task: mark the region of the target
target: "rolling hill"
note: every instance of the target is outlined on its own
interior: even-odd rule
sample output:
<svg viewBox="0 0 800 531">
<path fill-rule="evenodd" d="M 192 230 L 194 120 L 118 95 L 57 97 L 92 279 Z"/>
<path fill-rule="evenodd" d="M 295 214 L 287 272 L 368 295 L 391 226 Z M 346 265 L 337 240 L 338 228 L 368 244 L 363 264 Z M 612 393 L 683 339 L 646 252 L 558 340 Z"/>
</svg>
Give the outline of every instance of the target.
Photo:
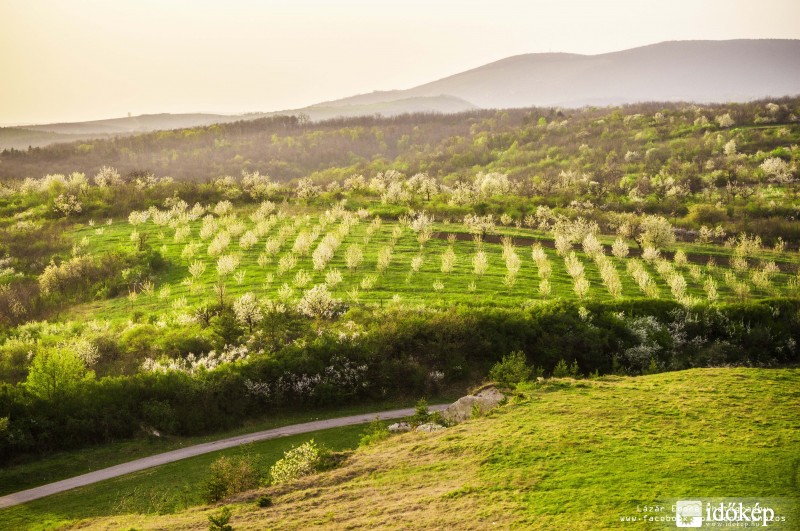
<svg viewBox="0 0 800 531">
<path fill-rule="evenodd" d="M 579 107 L 589 105 L 615 105 L 646 101 L 681 101 L 714 102 L 745 101 L 767 97 L 800 94 L 800 40 L 732 40 L 728 41 L 680 41 L 666 42 L 617 52 L 595 55 L 556 53 L 527 54 L 511 57 L 406 90 L 373 93 L 334 102 L 342 104 L 371 103 L 409 97 L 446 94 L 466 100 L 482 108 L 513 108 L 535 106 Z"/>
<path fill-rule="evenodd" d="M 48 124 L 0 128 L 0 149 L 25 149 L 29 147 L 39 147 L 51 144 L 149 132 L 210 125 L 216 123 L 230 122 L 242 119 L 243 117 L 214 114 L 173 114 L 163 113 L 81 122 Z"/>
<path fill-rule="evenodd" d="M 304 116 L 313 121 L 317 121 L 335 118 L 350 118 L 378 115 L 388 117 L 416 113 L 456 113 L 476 109 L 474 105 L 457 97 L 442 95 L 394 99 L 389 101 L 325 103 L 293 110 L 264 113 L 250 113 L 242 115 L 197 114 L 168 114 L 144 115 L 95 121 L 0 128 L 0 149 L 25 149 L 29 147 L 43 147 L 51 144 L 132 135 L 150 132 L 190 128 L 277 116 Z"/>
<path fill-rule="evenodd" d="M 527 389 L 525 399 L 481 418 L 432 434 L 408 433 L 355 452 L 341 468 L 291 483 L 238 495 L 226 501 L 234 511 L 230 523 L 236 529 L 488 529 L 567 529 L 674 528 L 675 523 L 647 522 L 641 508 L 665 507 L 655 516 L 672 515 L 671 504 L 680 499 L 750 498 L 771 504 L 777 515 L 786 517 L 786 526 L 774 521 L 772 529 L 794 529 L 798 518 L 797 492 L 798 470 L 797 369 L 718 368 L 692 370 L 633 378 L 609 376 L 593 381 L 552 380 Z M 170 515 L 123 514 L 75 522 L 77 528 L 198 529 L 207 525 L 207 516 L 217 508 L 198 507 Z M 275 505 L 264 510 L 254 503 L 261 493 L 271 497 Z M 638 518 L 634 526 L 623 518 Z"/>
</svg>

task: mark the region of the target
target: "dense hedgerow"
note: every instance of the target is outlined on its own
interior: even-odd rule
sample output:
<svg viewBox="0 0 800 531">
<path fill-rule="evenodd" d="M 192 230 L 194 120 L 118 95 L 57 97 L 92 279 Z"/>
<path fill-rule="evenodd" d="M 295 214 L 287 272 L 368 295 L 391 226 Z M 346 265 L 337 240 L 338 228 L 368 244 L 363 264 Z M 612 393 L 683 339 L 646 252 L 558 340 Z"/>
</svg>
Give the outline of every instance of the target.
<svg viewBox="0 0 800 531">
<path fill-rule="evenodd" d="M 241 361 L 195 371 L 172 370 L 82 379 L 54 398 L 35 393 L 28 386 L 3 384 L 0 388 L 0 418 L 8 420 L 0 424 L 0 454 L 5 460 L 16 454 L 78 447 L 137 435 L 143 430 L 188 435 L 230 428 L 249 418 L 274 409 L 349 402 L 435 392 L 438 385 L 462 385 L 483 377 L 494 363 L 511 352 L 522 351 L 528 362 L 550 375 L 560 360 L 579 366 L 582 373 L 640 373 L 720 365 L 773 366 L 797 364 L 800 335 L 800 300 L 776 299 L 748 303 L 685 308 L 673 302 L 650 300 L 587 304 L 556 302 L 525 309 L 457 309 L 433 312 L 387 309 L 380 315 L 360 316 L 368 321 L 361 335 L 350 337 L 307 330 L 299 339 L 269 354 L 252 353 Z"/>
</svg>

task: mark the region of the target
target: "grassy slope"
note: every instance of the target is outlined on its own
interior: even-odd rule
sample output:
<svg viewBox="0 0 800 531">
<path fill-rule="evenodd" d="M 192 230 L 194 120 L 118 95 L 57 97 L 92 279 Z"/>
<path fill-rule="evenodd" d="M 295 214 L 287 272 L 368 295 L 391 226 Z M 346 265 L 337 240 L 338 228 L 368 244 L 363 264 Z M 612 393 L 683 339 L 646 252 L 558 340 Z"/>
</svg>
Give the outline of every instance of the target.
<svg viewBox="0 0 800 531">
<path fill-rule="evenodd" d="M 354 454 L 342 468 L 286 486 L 266 489 L 276 503 L 271 509 L 260 509 L 252 502 L 264 489 L 229 500 L 235 512 L 231 522 L 236 529 L 303 529 L 316 524 L 338 529 L 360 527 L 467 529 L 495 526 L 543 529 L 592 529 L 624 527 L 619 517 L 636 515 L 636 506 L 689 497 L 783 497 L 780 510 L 789 511 L 795 526 L 798 521 L 798 470 L 800 466 L 799 369 L 701 369 L 634 378 L 609 377 L 599 381 L 554 381 L 529 393 L 529 398 L 518 405 L 504 408 L 489 416 L 436 434 L 409 433 Z M 140 528 L 205 529 L 210 507 L 166 516 L 129 515 L 83 522 L 93 528 Z M 635 527 L 660 528 L 660 523 Z"/>
</svg>

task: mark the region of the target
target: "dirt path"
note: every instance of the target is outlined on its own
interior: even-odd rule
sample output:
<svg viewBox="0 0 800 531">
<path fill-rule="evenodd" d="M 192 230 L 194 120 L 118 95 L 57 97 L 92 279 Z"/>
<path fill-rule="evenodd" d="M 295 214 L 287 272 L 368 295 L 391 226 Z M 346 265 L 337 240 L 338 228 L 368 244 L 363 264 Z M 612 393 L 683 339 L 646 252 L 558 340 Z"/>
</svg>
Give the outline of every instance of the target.
<svg viewBox="0 0 800 531">
<path fill-rule="evenodd" d="M 249 443 L 332 428 L 354 425 L 370 422 L 376 418 L 383 419 L 394 419 L 414 415 L 414 408 L 403 409 L 328 419 L 286 426 L 195 445 L 135 460 L 67 479 L 0 497 L 0 509 L 24 503 L 54 494 L 134 472 L 187 458 Z M 431 411 L 443 410 L 447 405 L 430 406 Z"/>
</svg>

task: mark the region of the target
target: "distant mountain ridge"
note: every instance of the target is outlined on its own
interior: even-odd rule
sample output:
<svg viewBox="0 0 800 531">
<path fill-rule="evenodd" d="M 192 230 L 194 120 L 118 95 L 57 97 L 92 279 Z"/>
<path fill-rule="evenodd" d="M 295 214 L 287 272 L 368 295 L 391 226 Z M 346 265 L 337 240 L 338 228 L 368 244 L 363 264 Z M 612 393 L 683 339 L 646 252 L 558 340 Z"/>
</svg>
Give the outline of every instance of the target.
<svg viewBox="0 0 800 531">
<path fill-rule="evenodd" d="M 193 127 L 280 115 L 306 115 L 312 120 L 380 114 L 386 116 L 420 112 L 455 113 L 477 108 L 564 107 L 601 106 L 650 101 L 730 102 L 800 94 L 800 40 L 775 39 L 771 40 L 671 41 L 615 52 L 593 55 L 562 53 L 538 53 L 513 56 L 406 90 L 377 91 L 325 102 L 295 110 L 237 115 L 207 114 L 157 114 L 83 122 L 0 128 L 0 148 L 17 148 L 116 135 Z"/>
<path fill-rule="evenodd" d="M 368 94 L 343 100 L 350 103 L 443 94 L 459 97 L 483 108 L 507 108 L 537 106 L 581 107 L 588 105 L 614 105 L 647 101 L 731 102 L 800 94 L 800 40 L 777 40 L 671 41 L 606 54 L 586 55 L 559 53 L 528 54 L 510 57 L 407 90 Z"/>
</svg>

